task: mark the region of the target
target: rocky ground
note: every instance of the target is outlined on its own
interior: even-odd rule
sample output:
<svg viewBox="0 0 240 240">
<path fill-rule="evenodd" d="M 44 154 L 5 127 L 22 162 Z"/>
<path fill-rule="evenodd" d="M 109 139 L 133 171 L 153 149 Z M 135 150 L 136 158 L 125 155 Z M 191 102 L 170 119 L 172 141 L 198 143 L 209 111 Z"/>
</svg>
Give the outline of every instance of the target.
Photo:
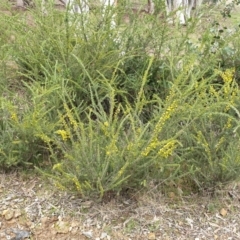
<svg viewBox="0 0 240 240">
<path fill-rule="evenodd" d="M 75 195 L 57 190 L 50 182 L 37 177 L 15 173 L 8 174 L 2 173 L 0 176 L 0 239 L 23 240 L 21 239 L 48 240 L 54 239 L 61 240 L 74 240 L 91 239 L 95 240 L 104 239 L 128 240 L 181 239 L 216 239 L 221 240 L 240 239 L 240 220 L 239 216 L 240 208 L 240 185 L 236 184 L 232 185 L 226 189 L 221 191 L 214 197 L 207 196 L 201 197 L 194 195 L 186 197 L 178 196 L 176 192 L 168 192 L 164 194 L 157 193 L 149 190 L 147 193 L 136 194 L 129 198 L 117 197 L 101 203 L 97 201 L 83 199 Z"/>
</svg>

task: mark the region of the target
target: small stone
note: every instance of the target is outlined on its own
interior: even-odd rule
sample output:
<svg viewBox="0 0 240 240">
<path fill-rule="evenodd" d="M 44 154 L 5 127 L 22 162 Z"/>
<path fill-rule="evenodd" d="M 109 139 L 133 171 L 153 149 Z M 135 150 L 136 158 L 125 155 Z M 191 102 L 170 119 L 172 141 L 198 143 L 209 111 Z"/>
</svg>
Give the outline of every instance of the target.
<svg viewBox="0 0 240 240">
<path fill-rule="evenodd" d="M 19 240 L 27 238 L 29 238 L 31 234 L 31 232 L 23 230 L 17 229 L 11 229 L 11 233 L 12 232 L 16 235 L 15 238 L 11 238 L 14 239 Z"/>
<path fill-rule="evenodd" d="M 83 235 L 90 239 L 94 236 L 93 235 L 91 231 L 87 231 L 89 232 L 82 232 Z"/>
<path fill-rule="evenodd" d="M 10 220 L 13 218 L 14 214 L 14 210 L 10 209 L 7 209 L 3 211 L 2 214 L 8 222 Z"/>
<path fill-rule="evenodd" d="M 101 227 L 98 223 L 96 227 L 98 228 L 96 229 L 101 229 Z"/>
<path fill-rule="evenodd" d="M 75 227 L 79 227 L 80 224 L 78 223 L 80 222 L 74 221 L 71 222 L 71 227 L 74 228 Z"/>
<path fill-rule="evenodd" d="M 16 209 L 14 212 L 14 218 L 17 218 L 22 215 L 21 210 L 20 209 Z"/>
<path fill-rule="evenodd" d="M 156 237 L 154 233 L 149 233 L 148 236 L 148 240 L 155 240 L 156 238 Z"/>
<path fill-rule="evenodd" d="M 107 233 L 103 232 L 102 231 L 100 238 L 101 239 L 103 239 L 107 237 Z"/>
<path fill-rule="evenodd" d="M 227 210 L 223 208 L 220 210 L 221 217 L 222 215 L 223 217 L 227 215 Z"/>
</svg>

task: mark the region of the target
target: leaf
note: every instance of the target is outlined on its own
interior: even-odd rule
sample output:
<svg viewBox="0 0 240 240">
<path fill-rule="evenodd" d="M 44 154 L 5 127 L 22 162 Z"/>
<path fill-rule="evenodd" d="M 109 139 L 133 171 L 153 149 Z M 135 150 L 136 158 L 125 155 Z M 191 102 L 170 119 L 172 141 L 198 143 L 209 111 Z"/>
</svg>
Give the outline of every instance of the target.
<svg viewBox="0 0 240 240">
<path fill-rule="evenodd" d="M 223 208 L 220 210 L 220 215 L 224 217 L 225 216 L 227 215 L 227 210 Z"/>
<path fill-rule="evenodd" d="M 155 233 L 149 233 L 148 236 L 148 240 L 155 240 L 156 238 Z"/>
</svg>

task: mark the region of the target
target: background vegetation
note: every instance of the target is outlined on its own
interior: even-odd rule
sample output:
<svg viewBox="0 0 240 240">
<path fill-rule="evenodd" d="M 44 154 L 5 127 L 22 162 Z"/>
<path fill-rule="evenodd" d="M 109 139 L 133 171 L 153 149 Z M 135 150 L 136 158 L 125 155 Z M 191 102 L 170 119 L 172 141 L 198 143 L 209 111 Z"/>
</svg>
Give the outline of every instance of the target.
<svg viewBox="0 0 240 240">
<path fill-rule="evenodd" d="M 99 7 L 95 7 L 89 15 L 71 15 L 65 11 L 59 11 L 49 4 L 47 14 L 43 14 L 39 4 L 25 12 L 13 11 L 9 3 L 2 1 L 0 20 L 0 65 L 1 92 L 0 107 L 0 165 L 2 169 L 35 169 L 52 179 L 57 187 L 79 192 L 83 196 L 97 196 L 101 198 L 108 193 L 118 194 L 137 189 L 155 187 L 161 189 L 172 183 L 185 194 L 192 192 L 213 191 L 221 186 L 239 179 L 240 173 L 239 137 L 240 101 L 239 97 L 240 45 L 238 19 L 229 20 L 232 8 L 227 15 L 224 6 L 208 6 L 208 11 L 201 10 L 184 26 L 170 24 L 163 10 L 154 15 L 135 14 L 122 6 L 114 10 L 109 8 L 103 18 Z M 116 27 L 112 27 L 112 16 L 116 19 Z"/>
</svg>

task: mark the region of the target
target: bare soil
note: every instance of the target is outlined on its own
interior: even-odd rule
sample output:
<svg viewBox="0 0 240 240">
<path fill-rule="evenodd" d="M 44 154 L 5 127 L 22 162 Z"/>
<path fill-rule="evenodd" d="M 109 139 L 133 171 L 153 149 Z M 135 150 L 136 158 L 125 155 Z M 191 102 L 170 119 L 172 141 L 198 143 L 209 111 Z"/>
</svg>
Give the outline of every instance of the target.
<svg viewBox="0 0 240 240">
<path fill-rule="evenodd" d="M 164 194 L 157 192 L 150 191 L 134 194 L 130 197 L 116 197 L 104 202 L 99 202 L 98 199 L 94 200 L 83 199 L 75 194 L 71 194 L 57 189 L 48 181 L 33 175 L 14 173 L 2 173 L 0 176 L 0 239 L 6 239 L 19 240 L 27 238 L 37 240 L 47 240 L 56 239 L 60 240 L 105 239 L 133 240 L 162 239 L 216 239 L 220 240 L 233 239 L 240 239 L 240 223 L 239 219 L 240 205 L 240 184 L 233 184 L 227 188 L 218 192 L 215 196 L 201 196 L 193 195 L 185 197 L 179 195 L 177 190 L 171 189 Z"/>
</svg>

